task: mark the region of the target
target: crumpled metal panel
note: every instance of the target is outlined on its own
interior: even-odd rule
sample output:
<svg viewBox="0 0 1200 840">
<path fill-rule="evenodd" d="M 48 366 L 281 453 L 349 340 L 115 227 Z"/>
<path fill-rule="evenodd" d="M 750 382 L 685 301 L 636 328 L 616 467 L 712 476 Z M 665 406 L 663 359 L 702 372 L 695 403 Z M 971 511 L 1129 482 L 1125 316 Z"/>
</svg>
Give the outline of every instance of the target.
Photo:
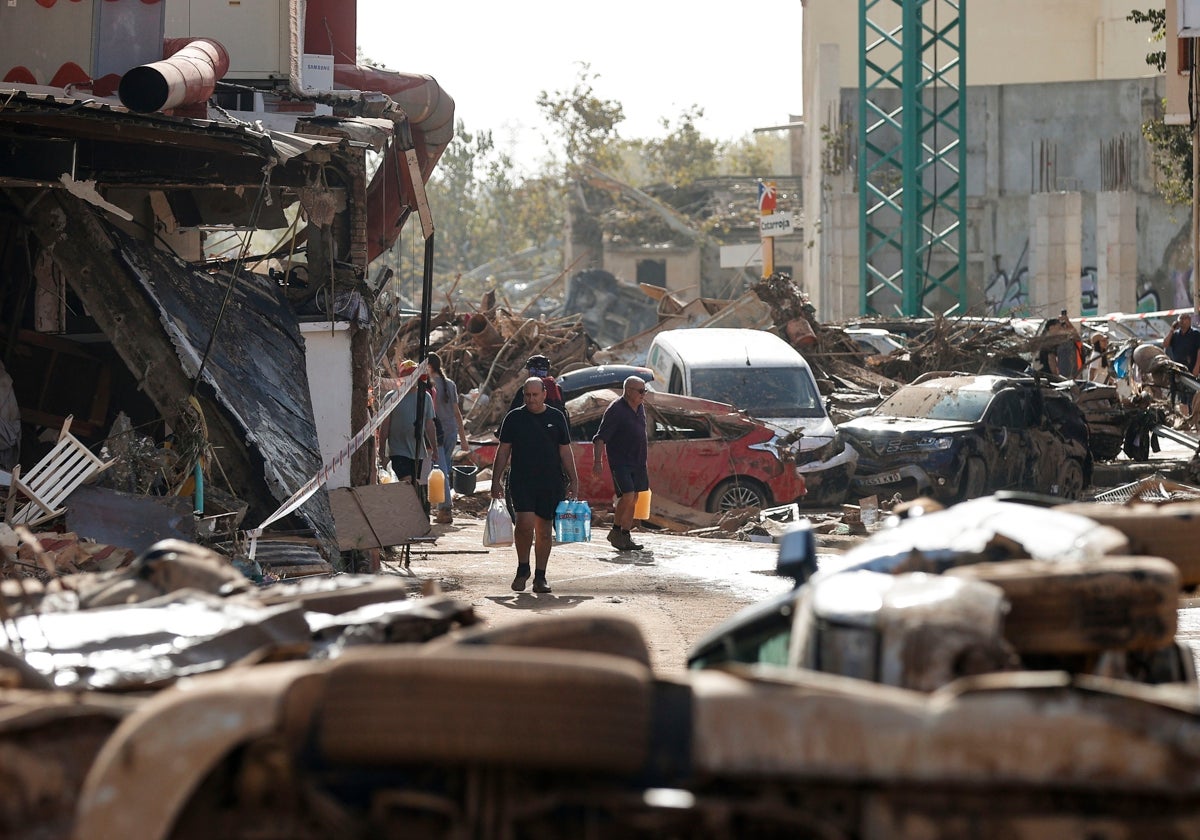
<svg viewBox="0 0 1200 840">
<path fill-rule="evenodd" d="M 270 279 L 244 271 L 234 285 L 228 305 L 224 305 L 227 277 L 199 275 L 162 251 L 141 245 L 110 225 L 109 230 L 135 280 L 159 311 L 160 321 L 179 358 L 179 363 L 188 377 L 196 377 L 216 324 L 211 353 L 205 362 L 202 377 L 233 422 L 242 428 L 246 445 L 260 456 L 265 481 L 276 504 L 281 505 L 321 469 L 322 463 L 308 385 L 304 344 L 294 312 Z M 319 490 L 296 512 L 333 546 L 335 529 L 327 494 Z"/>
<path fill-rule="evenodd" d="M 392 586 L 359 580 L 352 586 L 339 586 L 334 579 L 322 579 L 323 586 L 309 587 L 306 594 L 285 586 L 279 594 L 285 602 L 270 607 L 257 599 L 270 600 L 272 586 L 227 598 L 196 589 L 182 589 L 159 598 L 131 605 L 24 615 L 5 623 L 0 639 L 0 650 L 16 654 L 57 688 L 71 690 L 125 691 L 162 688 L 181 678 L 225 669 L 262 651 L 285 651 L 290 657 L 333 658 L 350 646 L 425 641 L 475 621 L 471 605 L 446 597 L 408 600 Z M 353 608 L 338 614 L 324 611 L 348 605 Z"/>
<path fill-rule="evenodd" d="M 122 690 L 162 686 L 181 677 L 222 669 L 266 645 L 306 643 L 312 638 L 302 609 L 295 607 L 265 608 L 241 604 L 204 592 L 185 590 L 166 597 L 130 606 L 23 616 L 9 623 L 7 636 L 0 644 L 23 655 L 28 664 L 51 679 L 55 687 L 71 689 Z"/>
</svg>

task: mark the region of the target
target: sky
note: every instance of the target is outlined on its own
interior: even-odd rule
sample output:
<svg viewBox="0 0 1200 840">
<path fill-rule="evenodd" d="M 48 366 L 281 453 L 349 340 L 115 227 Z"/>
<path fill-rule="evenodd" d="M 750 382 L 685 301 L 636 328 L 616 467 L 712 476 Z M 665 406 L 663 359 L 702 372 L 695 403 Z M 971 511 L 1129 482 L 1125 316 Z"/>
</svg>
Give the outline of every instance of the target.
<svg viewBox="0 0 1200 840">
<path fill-rule="evenodd" d="M 758 128 L 786 124 L 790 114 L 801 114 L 801 0 L 749 5 L 713 0 L 607 0 L 593 4 L 569 0 L 455 0 L 421 6 L 397 0 L 358 0 L 358 44 L 366 56 L 392 70 L 433 76 L 456 103 L 456 115 L 469 131 L 492 130 L 495 144 L 529 172 L 544 158 L 548 131 L 536 103 L 539 92 L 570 91 L 579 77 L 579 62 L 589 62 L 596 96 L 622 104 L 626 118 L 617 128 L 625 139 L 662 136 L 660 117 L 675 122 L 681 113 L 696 104 L 705 110 L 697 125 L 704 137 L 734 141 Z"/>
</svg>

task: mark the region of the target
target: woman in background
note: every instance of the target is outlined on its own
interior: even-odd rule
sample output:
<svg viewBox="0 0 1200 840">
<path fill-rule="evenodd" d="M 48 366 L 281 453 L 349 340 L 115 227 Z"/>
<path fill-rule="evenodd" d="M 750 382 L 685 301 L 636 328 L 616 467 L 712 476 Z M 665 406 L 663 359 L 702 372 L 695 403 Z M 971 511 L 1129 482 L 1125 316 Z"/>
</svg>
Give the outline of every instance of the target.
<svg viewBox="0 0 1200 840">
<path fill-rule="evenodd" d="M 459 393 L 455 383 L 444 375 L 440 357 L 435 353 L 429 353 L 427 359 L 432 376 L 430 381 L 436 392 L 434 396 L 434 412 L 443 434 L 436 448 L 436 461 L 446 478 L 445 500 L 437 506 L 436 522 L 440 524 L 452 523 L 452 506 L 450 486 L 452 473 L 455 444 L 459 442 L 464 450 L 468 448 L 466 430 L 460 407 Z"/>
</svg>

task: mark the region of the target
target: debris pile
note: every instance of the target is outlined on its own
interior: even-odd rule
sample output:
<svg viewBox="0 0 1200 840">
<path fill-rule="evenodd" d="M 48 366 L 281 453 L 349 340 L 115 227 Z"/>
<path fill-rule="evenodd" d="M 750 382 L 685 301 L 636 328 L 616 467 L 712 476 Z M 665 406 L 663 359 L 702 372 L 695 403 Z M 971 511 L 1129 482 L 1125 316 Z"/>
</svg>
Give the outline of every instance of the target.
<svg viewBox="0 0 1200 840">
<path fill-rule="evenodd" d="M 430 350 L 441 358 L 446 376 L 455 382 L 463 396 L 463 410 L 469 434 L 484 434 L 496 429 L 509 407 L 511 399 L 527 376 L 525 362 L 531 355 L 542 354 L 551 359 L 554 375 L 592 364 L 591 358 L 597 346 L 587 333 L 580 316 L 530 319 L 521 317 L 494 303 L 494 294 L 489 293 L 479 310 L 467 315 L 444 310 L 438 320 L 444 324 L 431 333 Z M 419 338 L 414 330 L 400 334 L 391 354 L 391 359 L 415 358 L 419 351 Z"/>
</svg>

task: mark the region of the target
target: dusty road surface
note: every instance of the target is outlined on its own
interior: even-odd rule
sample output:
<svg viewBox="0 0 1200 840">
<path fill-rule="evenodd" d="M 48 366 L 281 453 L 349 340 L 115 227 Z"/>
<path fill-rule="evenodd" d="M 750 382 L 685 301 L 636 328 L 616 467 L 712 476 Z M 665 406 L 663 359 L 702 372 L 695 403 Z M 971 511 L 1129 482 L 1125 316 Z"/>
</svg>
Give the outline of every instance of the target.
<svg viewBox="0 0 1200 840">
<path fill-rule="evenodd" d="M 483 548 L 483 521 L 460 513 L 453 524 L 432 526 L 439 539 L 430 547 L 413 547 L 410 569 L 402 569 L 394 552 L 384 561 L 383 573 L 411 576 L 414 581 L 436 580 L 446 592 L 471 603 L 479 617 L 490 626 L 573 612 L 626 617 L 641 626 L 655 670 L 676 671 L 685 668 L 687 650 L 707 631 L 746 606 L 790 587 L 791 581 L 774 575 L 778 547 L 770 544 L 635 532 L 634 539 L 645 546 L 642 552 L 618 553 L 606 540 L 607 528 L 596 527 L 589 543 L 555 544 L 547 573 L 554 592 L 548 594 L 516 593 L 510 589 L 517 562 L 514 548 Z M 821 560 L 834 559 L 838 549 L 823 547 Z"/>
</svg>

